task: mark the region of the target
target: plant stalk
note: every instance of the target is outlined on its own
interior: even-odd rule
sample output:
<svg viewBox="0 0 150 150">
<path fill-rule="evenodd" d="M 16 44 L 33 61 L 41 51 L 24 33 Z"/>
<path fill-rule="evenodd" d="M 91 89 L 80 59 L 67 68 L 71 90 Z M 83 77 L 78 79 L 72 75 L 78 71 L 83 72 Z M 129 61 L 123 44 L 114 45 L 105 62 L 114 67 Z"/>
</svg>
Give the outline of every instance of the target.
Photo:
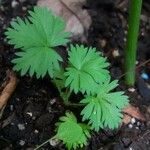
<svg viewBox="0 0 150 150">
<path fill-rule="evenodd" d="M 125 79 L 125 83 L 130 86 L 133 86 L 135 83 L 135 76 L 136 58 L 137 44 L 139 31 L 140 19 L 142 4 L 142 0 L 130 0 L 129 9 L 129 26 L 128 30 L 127 39 L 125 50 L 125 73 L 126 71 Z"/>
<path fill-rule="evenodd" d="M 44 146 L 45 144 L 50 143 L 48 142 L 52 139 L 49 139 L 47 140 L 40 145 L 33 149 L 36 150 L 37 150 Z"/>
</svg>

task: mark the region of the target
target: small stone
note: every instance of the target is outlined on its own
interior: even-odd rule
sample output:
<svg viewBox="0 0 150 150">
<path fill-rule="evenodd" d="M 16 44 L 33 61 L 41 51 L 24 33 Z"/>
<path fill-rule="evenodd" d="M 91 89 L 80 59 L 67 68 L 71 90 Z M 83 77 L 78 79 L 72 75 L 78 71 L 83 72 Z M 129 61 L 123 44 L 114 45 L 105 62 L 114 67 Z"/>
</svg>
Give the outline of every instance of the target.
<svg viewBox="0 0 150 150">
<path fill-rule="evenodd" d="M 149 78 L 149 77 L 146 73 L 142 73 L 141 76 L 144 80 L 148 80 Z"/>
<path fill-rule="evenodd" d="M 19 130 L 25 130 L 25 125 L 23 124 L 19 124 L 17 125 Z"/>
<path fill-rule="evenodd" d="M 10 110 L 13 111 L 14 110 L 14 106 L 12 105 L 10 105 Z"/>
<path fill-rule="evenodd" d="M 139 63 L 139 61 L 136 61 L 135 64 L 138 65 Z"/>
<path fill-rule="evenodd" d="M 143 32 L 140 34 L 143 36 L 146 34 Z"/>
<path fill-rule="evenodd" d="M 130 129 L 134 127 L 132 126 L 134 125 L 130 124 L 128 126 Z"/>
<path fill-rule="evenodd" d="M 16 98 L 16 101 L 20 101 L 20 99 L 18 98 Z"/>
<path fill-rule="evenodd" d="M 132 118 L 131 120 L 131 124 L 134 124 L 136 122 L 135 118 Z"/>
<path fill-rule="evenodd" d="M 112 55 L 115 57 L 113 58 L 120 56 L 119 52 L 116 48 L 112 53 Z"/>
<path fill-rule="evenodd" d="M 127 31 L 126 29 L 124 32 L 126 36 L 128 32 Z"/>
<path fill-rule="evenodd" d="M 55 97 L 54 99 L 51 100 L 50 103 L 52 106 L 56 101 Z"/>
<path fill-rule="evenodd" d="M 105 39 L 101 39 L 100 38 L 99 43 L 102 49 L 103 48 L 105 47 L 107 43 Z"/>
<path fill-rule="evenodd" d="M 125 42 L 128 40 L 125 38 L 122 40 Z"/>
<path fill-rule="evenodd" d="M 142 14 L 141 16 L 141 20 L 145 23 L 146 21 L 147 23 L 149 18 L 145 15 Z"/>
<path fill-rule="evenodd" d="M 36 134 L 40 132 L 39 131 L 35 129 L 35 131 L 34 131 Z"/>
<path fill-rule="evenodd" d="M 51 146 L 57 146 L 58 145 L 60 141 L 57 139 L 50 139 L 49 143 L 50 143 Z"/>
<path fill-rule="evenodd" d="M 16 8 L 14 7 L 18 6 L 19 3 L 15 0 L 13 0 L 11 4 L 12 8 Z"/>
<path fill-rule="evenodd" d="M 32 120 L 35 120 L 37 118 L 34 116 L 33 115 Z"/>
<path fill-rule="evenodd" d="M 135 88 L 129 88 L 128 91 L 131 92 L 135 92 Z"/>
<path fill-rule="evenodd" d="M 139 130 L 139 127 L 135 127 L 135 129 Z"/>
<path fill-rule="evenodd" d="M 138 120 L 137 125 L 138 126 L 142 125 L 141 124 Z"/>
<path fill-rule="evenodd" d="M 21 140 L 19 141 L 19 145 L 24 146 L 25 145 L 25 141 Z"/>
<path fill-rule="evenodd" d="M 129 150 L 133 150 L 133 148 L 131 147 L 129 147 Z"/>
<path fill-rule="evenodd" d="M 26 114 L 30 116 L 31 118 L 33 116 L 32 112 L 27 112 Z"/>
<path fill-rule="evenodd" d="M 27 8 L 23 6 L 22 9 L 24 11 L 28 10 L 27 9 Z"/>
<path fill-rule="evenodd" d="M 13 122 L 9 123 L 13 126 L 15 125 Z"/>
</svg>

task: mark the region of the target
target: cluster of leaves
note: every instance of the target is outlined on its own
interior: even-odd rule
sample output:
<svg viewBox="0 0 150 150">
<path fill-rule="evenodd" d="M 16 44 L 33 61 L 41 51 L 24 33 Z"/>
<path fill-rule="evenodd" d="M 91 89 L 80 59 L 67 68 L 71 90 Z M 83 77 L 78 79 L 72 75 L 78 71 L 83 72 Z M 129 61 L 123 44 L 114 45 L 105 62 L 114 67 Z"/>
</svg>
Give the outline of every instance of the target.
<svg viewBox="0 0 150 150">
<path fill-rule="evenodd" d="M 21 72 L 21 76 L 27 73 L 31 76 L 35 74 L 37 78 L 43 77 L 48 73 L 52 79 L 65 103 L 67 103 L 69 99 L 71 92 L 77 93 L 81 92 L 85 98 L 79 102 L 85 106 L 81 112 L 82 121 L 88 120 L 88 125 L 82 123 L 78 123 L 76 117 L 71 113 L 66 113 L 66 116 L 60 118 L 60 121 L 57 125 L 57 133 L 55 137 L 63 141 L 68 149 L 76 149 L 83 146 L 87 144 L 87 141 L 90 136 L 90 130 L 92 129 L 97 131 L 101 128 L 106 128 L 108 127 L 112 129 L 117 128 L 122 119 L 122 115 L 121 111 L 128 103 L 128 97 L 122 92 L 111 92 L 118 85 L 116 80 L 111 82 L 110 78 L 110 74 L 107 68 L 109 64 L 106 59 L 100 52 L 97 52 L 96 48 L 89 48 L 82 45 L 71 45 L 68 54 L 68 65 L 66 68 L 62 68 L 60 64 L 62 57 L 56 52 L 55 47 L 66 44 L 68 41 L 70 33 L 64 32 L 65 26 L 64 21 L 60 18 L 55 16 L 52 12 L 45 8 L 35 7 L 33 11 L 29 11 L 29 17 L 23 20 L 19 17 L 15 20 L 11 22 L 11 27 L 7 28 L 6 34 L 8 41 L 8 43 L 14 45 L 15 48 L 20 50 L 16 53 L 17 57 L 12 61 L 14 64 L 14 70 Z"/>
</svg>

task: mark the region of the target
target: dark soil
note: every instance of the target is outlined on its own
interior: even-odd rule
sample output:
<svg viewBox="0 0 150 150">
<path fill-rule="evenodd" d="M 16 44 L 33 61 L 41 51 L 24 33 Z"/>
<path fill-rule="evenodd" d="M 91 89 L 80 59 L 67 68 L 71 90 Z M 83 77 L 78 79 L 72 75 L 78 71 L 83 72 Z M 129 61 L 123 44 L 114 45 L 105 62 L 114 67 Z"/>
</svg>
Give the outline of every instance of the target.
<svg viewBox="0 0 150 150">
<path fill-rule="evenodd" d="M 128 87 L 125 86 L 123 82 L 123 66 L 124 44 L 126 40 L 127 16 L 128 16 L 127 9 L 127 5 L 118 0 L 88 0 L 88 3 L 85 7 L 89 12 L 92 17 L 93 22 L 91 27 L 89 30 L 88 44 L 101 49 L 108 58 L 111 64 L 110 69 L 113 78 L 120 80 L 120 85 L 118 89 L 124 90 L 129 96 L 132 104 L 139 107 L 146 117 L 150 116 L 147 111 L 150 107 L 150 63 L 145 63 L 150 57 L 150 2 L 145 0 L 143 6 L 142 14 L 138 49 L 137 76 L 135 92 L 129 92 Z M 2 117 L 0 121 L 0 150 L 31 150 L 54 135 L 55 124 L 58 120 L 58 118 L 64 114 L 66 109 L 60 99 L 57 91 L 51 82 L 49 78 L 39 79 L 31 78 L 27 76 L 21 78 L 18 73 L 18 79 L 20 80 L 14 93 L 10 99 L 5 109 Z M 88 150 L 122 150 L 126 149 L 133 150 L 150 150 L 150 119 L 145 122 L 135 119 L 136 121 L 123 126 L 119 129 L 115 131 L 106 130 L 102 130 L 98 133 L 93 133 L 88 145 L 85 149 Z M 36 4 L 36 0 L 16 0 L 17 3 L 14 7 L 11 0 L 0 0 L 0 87 L 6 78 L 6 72 L 8 69 L 12 69 L 11 61 L 14 56 L 15 50 L 5 42 L 4 30 L 8 26 L 11 19 L 17 16 L 21 16 L 22 17 L 26 15 L 26 11 Z M 42 148 L 46 150 L 63 150 L 65 149 L 62 142 L 55 147 L 48 144 Z M 145 72 L 148 76 L 148 79 L 143 79 L 141 75 Z M 119 56 L 115 58 L 114 53 L 118 50 Z"/>
</svg>

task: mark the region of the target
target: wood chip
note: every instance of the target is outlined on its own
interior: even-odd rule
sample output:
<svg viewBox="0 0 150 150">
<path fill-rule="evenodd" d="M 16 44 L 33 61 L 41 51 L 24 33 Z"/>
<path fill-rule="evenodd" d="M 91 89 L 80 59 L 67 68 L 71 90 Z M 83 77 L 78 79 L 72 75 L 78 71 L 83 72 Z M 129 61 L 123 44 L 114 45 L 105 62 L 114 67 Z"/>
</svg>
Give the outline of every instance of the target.
<svg viewBox="0 0 150 150">
<path fill-rule="evenodd" d="M 131 105 L 128 105 L 128 107 L 124 108 L 123 111 L 126 115 L 123 117 L 127 117 L 123 119 L 125 124 L 126 123 L 127 123 L 129 119 L 129 117 L 126 116 L 130 116 L 130 118 L 132 117 L 133 119 L 133 117 L 139 120 L 144 121 L 146 120 L 144 115 L 140 112 L 139 108 Z"/>
<path fill-rule="evenodd" d="M 8 69 L 7 74 L 7 75 L 9 79 L 8 78 L 8 83 L 6 85 L 3 89 L 1 93 L 0 94 L 0 111 L 7 103 L 7 102 L 16 88 L 17 84 L 17 80 L 18 81 L 16 76 L 14 72 L 13 71 L 9 71 Z"/>
</svg>

